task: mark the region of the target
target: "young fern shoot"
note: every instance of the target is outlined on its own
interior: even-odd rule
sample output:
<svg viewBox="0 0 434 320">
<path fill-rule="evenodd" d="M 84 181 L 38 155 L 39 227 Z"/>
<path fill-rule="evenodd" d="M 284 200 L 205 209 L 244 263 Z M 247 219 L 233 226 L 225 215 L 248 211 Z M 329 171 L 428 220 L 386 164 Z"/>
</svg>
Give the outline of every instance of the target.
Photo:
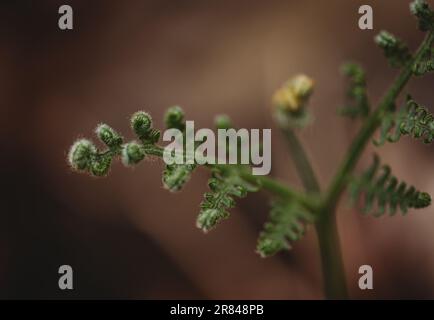
<svg viewBox="0 0 434 320">
<path fill-rule="evenodd" d="M 163 186 L 169 191 L 176 192 L 182 189 L 198 166 L 203 166 L 210 169 L 211 177 L 208 183 L 210 191 L 205 194 L 196 223 L 205 233 L 214 228 L 229 216 L 229 209 L 235 205 L 235 198 L 245 197 L 248 193 L 266 190 L 272 196 L 270 217 L 259 237 L 257 251 L 263 257 L 270 256 L 282 250 L 291 248 L 292 243 L 300 239 L 310 225 L 314 225 L 317 231 L 321 256 L 325 295 L 329 298 L 348 298 L 335 214 L 337 204 L 344 190 L 348 189 L 353 202 L 363 201 L 363 212 L 379 216 L 388 212 L 393 216 L 399 209 L 404 215 L 408 210 L 427 207 L 431 202 L 430 195 L 415 188 L 393 176 L 388 165 L 380 167 L 380 159 L 376 155 L 372 165 L 360 176 L 353 171 L 365 147 L 379 128 L 379 138 L 372 141 L 379 147 L 387 142 L 397 142 L 403 135 L 422 140 L 429 145 L 434 139 L 434 116 L 424 107 L 408 96 L 404 106 L 397 111 L 394 103 L 412 76 L 422 76 L 434 70 L 433 46 L 434 38 L 434 13 L 424 0 L 415 0 L 410 5 L 410 11 L 418 20 L 419 29 L 427 34 L 418 50 L 412 54 L 407 45 L 389 32 L 381 31 L 374 40 L 383 51 L 391 67 L 399 69 L 399 74 L 375 109 L 368 99 L 366 75 L 360 65 L 353 63 L 343 66 L 343 73 L 349 80 L 345 107 L 339 109 L 340 114 L 362 122 L 361 129 L 352 142 L 336 174 L 329 185 L 322 190 L 303 146 L 296 133 L 314 122 L 306 106 L 313 91 L 313 82 L 308 76 L 300 75 L 286 82 L 273 96 L 273 114 L 277 124 L 286 138 L 290 153 L 305 190 L 301 192 L 270 177 L 251 175 L 249 165 L 239 164 L 191 163 L 179 163 L 167 164 L 162 175 Z M 99 124 L 95 133 L 107 148 L 100 150 L 89 140 L 81 139 L 73 143 L 67 160 L 73 170 L 97 176 L 107 176 L 113 159 L 120 158 L 124 166 L 132 166 L 151 156 L 164 158 L 165 148 L 158 144 L 161 132 L 154 128 L 151 116 L 142 110 L 131 116 L 131 127 L 138 139 L 124 143 L 124 138 L 107 124 Z M 177 129 L 182 136 L 186 135 L 185 114 L 179 106 L 168 108 L 164 118 L 167 129 Z M 232 128 L 230 121 L 225 115 L 216 119 L 217 130 Z M 190 155 L 182 152 L 176 156 L 185 159 Z"/>
</svg>

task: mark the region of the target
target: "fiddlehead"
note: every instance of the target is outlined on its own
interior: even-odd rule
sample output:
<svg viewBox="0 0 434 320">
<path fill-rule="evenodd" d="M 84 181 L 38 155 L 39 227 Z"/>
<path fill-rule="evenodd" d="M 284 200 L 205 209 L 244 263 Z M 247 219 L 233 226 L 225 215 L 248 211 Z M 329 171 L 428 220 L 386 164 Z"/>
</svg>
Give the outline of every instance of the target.
<svg viewBox="0 0 434 320">
<path fill-rule="evenodd" d="M 109 126 L 104 124 L 99 125 L 96 130 L 97 136 L 106 144 L 107 149 L 100 152 L 93 143 L 86 139 L 81 139 L 74 143 L 70 150 L 68 160 L 74 170 L 91 173 L 96 176 L 106 175 L 108 171 L 113 158 L 120 157 L 124 165 L 129 166 L 137 164 L 148 155 L 163 157 L 164 152 L 163 148 L 155 144 L 159 138 L 160 132 L 152 127 L 152 118 L 145 112 L 141 111 L 132 115 L 131 122 L 131 127 L 138 137 L 137 141 L 123 143 L 123 138 Z M 212 177 L 209 181 L 210 192 L 205 193 L 205 198 L 201 204 L 201 210 L 197 220 L 197 226 L 207 232 L 223 220 L 229 216 L 228 209 L 235 205 L 234 197 L 244 197 L 249 192 L 258 191 L 261 185 L 260 180 L 252 176 L 249 183 L 245 178 L 247 165 L 219 165 L 205 164 L 212 170 Z M 192 172 L 199 164 L 178 164 L 167 165 L 163 173 L 163 184 L 169 191 L 178 191 L 189 179 Z M 168 128 L 175 128 L 179 130 L 184 130 L 185 126 L 184 119 L 184 113 L 180 107 L 172 107 L 165 113 L 165 123 Z M 217 128 L 227 128 L 232 127 L 230 120 L 227 116 L 221 116 L 216 119 Z M 185 131 L 180 131 L 180 134 L 185 135 Z M 293 200 L 298 203 L 295 197 Z M 186 154 L 182 154 L 183 159 Z"/>
<path fill-rule="evenodd" d="M 193 171 L 196 167 L 196 164 L 179 164 L 176 163 L 172 164 L 168 164 L 163 172 L 163 176 L 162 179 L 164 187 L 170 191 L 173 192 L 179 191 L 189 180 Z M 165 124 L 168 129 L 178 129 L 185 138 L 185 123 L 184 119 L 185 115 L 183 110 L 178 106 L 173 106 L 168 109 L 165 114 L 164 119 Z"/>
<path fill-rule="evenodd" d="M 372 165 L 359 177 L 353 177 L 349 187 L 350 198 L 355 202 L 363 197 L 364 202 L 363 211 L 365 214 L 373 212 L 376 217 L 385 214 L 387 210 L 393 216 L 399 208 L 403 214 L 406 214 L 409 208 L 423 208 L 429 206 L 431 202 L 431 198 L 429 194 L 416 190 L 413 186 L 409 186 L 404 182 L 399 182 L 397 178 L 391 174 L 390 166 L 384 165 L 380 167 L 380 160 L 376 154 Z"/>
<path fill-rule="evenodd" d="M 160 131 L 152 127 L 152 120 L 151 116 L 147 113 L 143 111 L 140 111 L 133 114 L 131 118 L 131 126 L 133 130 L 142 142 L 144 145 L 149 144 L 153 144 L 157 143 L 160 137 Z"/>
<path fill-rule="evenodd" d="M 107 147 L 105 150 L 101 151 L 89 140 L 85 139 L 80 139 L 76 141 L 70 149 L 68 156 L 68 161 L 71 167 L 75 170 L 89 173 L 94 176 L 104 176 L 108 174 L 112 162 L 115 157 L 120 157 L 124 166 L 131 166 L 136 164 L 145 158 L 148 149 L 152 147 L 159 139 L 160 132 L 152 127 L 152 120 L 149 114 L 139 110 L 131 118 L 131 126 L 133 130 L 137 135 L 141 142 L 133 141 L 123 144 L 123 138 L 116 131 L 106 124 L 101 124 L 97 126 L 95 132 L 98 137 Z"/>
</svg>

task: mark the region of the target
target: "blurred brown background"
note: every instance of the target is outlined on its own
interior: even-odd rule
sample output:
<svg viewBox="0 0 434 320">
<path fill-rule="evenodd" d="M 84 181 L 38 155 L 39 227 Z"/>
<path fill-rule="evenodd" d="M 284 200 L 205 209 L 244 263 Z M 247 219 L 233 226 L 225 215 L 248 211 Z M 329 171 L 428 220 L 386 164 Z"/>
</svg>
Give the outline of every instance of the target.
<svg viewBox="0 0 434 320">
<path fill-rule="evenodd" d="M 380 29 L 387 29 L 404 38 L 413 49 L 423 38 L 408 10 L 408 1 L 288 0 L 248 1 L 229 0 L 139 1 L 10 1 L 2 0 L 0 6 L 0 141 L 1 145 L 0 274 L 0 298 L 270 298 L 279 299 L 322 298 L 318 250 L 313 230 L 289 252 L 264 260 L 254 253 L 258 233 L 268 214 L 268 196 L 259 193 L 239 202 L 230 219 L 205 236 L 194 225 L 209 173 L 200 169 L 180 194 L 170 194 L 161 188 L 161 161 L 147 161 L 131 171 L 116 163 L 107 179 L 94 179 L 70 172 L 65 160 L 68 147 L 79 135 L 94 139 L 93 130 L 99 121 L 107 122 L 129 138 L 134 137 L 128 127 L 128 116 L 136 110 L 145 109 L 151 113 L 160 127 L 165 108 L 178 103 L 200 127 L 210 127 L 216 113 L 227 113 L 240 128 L 272 128 L 269 101 L 274 89 L 295 73 L 303 72 L 316 79 L 316 91 L 311 104 L 317 122 L 302 133 L 323 186 L 329 182 L 358 126 L 336 115 L 336 108 L 343 102 L 344 82 L 338 71 L 341 63 L 348 59 L 360 61 L 367 69 L 371 100 L 377 101 L 395 74 L 371 39 Z M 353 298 L 434 298 L 434 209 L 430 208 L 401 217 L 375 219 L 361 216 L 342 201 L 339 213 L 339 224 L 349 286 Z M 397 175 L 420 188 L 434 194 L 433 148 L 403 138 L 398 144 L 388 145 L 378 151 Z M 299 184 L 279 132 L 273 131 L 273 175 L 294 184 Z M 419 102 L 431 108 L 434 100 L 433 76 L 412 80 L 408 89 Z M 74 31 L 60 31 L 57 26 L 58 9 L 61 4 L 70 4 L 74 10 Z M 357 28 L 358 7 L 369 3 L 374 9 L 374 31 L 362 31 Z M 374 268 L 374 290 L 361 292 L 357 286 L 358 266 L 368 264 Z M 70 264 L 74 270 L 74 290 L 67 292 L 58 290 L 58 266 Z M 359 166 L 367 166 L 374 148 L 370 146 Z"/>
</svg>

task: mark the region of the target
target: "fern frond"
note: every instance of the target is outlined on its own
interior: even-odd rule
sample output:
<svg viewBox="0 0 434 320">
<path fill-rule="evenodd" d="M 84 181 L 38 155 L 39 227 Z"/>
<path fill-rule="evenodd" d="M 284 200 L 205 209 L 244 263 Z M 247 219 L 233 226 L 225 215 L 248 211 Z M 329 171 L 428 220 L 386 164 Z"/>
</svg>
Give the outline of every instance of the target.
<svg viewBox="0 0 434 320">
<path fill-rule="evenodd" d="M 386 141 L 391 142 L 397 142 L 402 135 L 410 135 L 415 139 L 419 139 L 423 138 L 423 142 L 426 144 L 430 144 L 434 139 L 434 116 L 428 111 L 426 107 L 420 105 L 411 98 L 412 97 L 408 95 L 406 105 L 399 111 L 395 113 L 391 112 L 386 113 L 382 120 L 380 131 L 380 136 L 379 140 L 374 140 L 374 144 L 378 146 L 383 145 Z"/>
<path fill-rule="evenodd" d="M 178 191 L 183 187 L 185 183 L 187 183 L 191 176 L 191 174 L 196 167 L 196 164 L 174 164 L 170 165 L 168 164 L 163 172 L 163 176 L 162 178 L 164 187 L 170 191 L 174 192 Z"/>
<path fill-rule="evenodd" d="M 162 181 L 165 188 L 172 192 L 176 192 L 182 189 L 183 186 L 188 182 L 190 178 L 192 173 L 197 166 L 194 164 L 178 164 L 174 163 L 176 164 L 167 165 L 163 173 Z M 171 106 L 166 112 L 164 117 L 164 121 L 168 129 L 177 129 L 185 135 L 185 116 L 184 112 L 181 107 L 177 106 Z"/>
<path fill-rule="evenodd" d="M 102 123 L 97 126 L 95 132 L 98 137 L 106 146 L 106 150 L 99 150 L 90 140 L 84 139 L 77 140 L 71 147 L 68 156 L 68 161 L 71 167 L 75 170 L 88 173 L 98 177 L 107 175 L 114 158 L 120 157 L 122 162 L 126 166 L 131 166 L 137 164 L 145 158 L 147 150 L 153 147 L 160 137 L 160 131 L 153 128 L 152 123 L 152 118 L 146 112 L 140 111 L 133 114 L 131 118 L 131 127 L 138 137 L 140 141 L 131 141 L 123 144 L 124 138 L 112 128 L 106 124 Z"/>
<path fill-rule="evenodd" d="M 403 135 L 410 135 L 416 139 L 423 138 L 424 143 L 429 144 L 434 140 L 434 117 L 425 107 L 418 104 L 413 100 L 409 97 L 407 104 L 407 114 L 404 120 L 400 125 L 400 130 Z"/>
<path fill-rule="evenodd" d="M 380 162 L 379 157 L 375 154 L 373 164 L 359 177 L 354 177 L 351 182 L 349 188 L 350 197 L 354 203 L 363 197 L 364 202 L 363 211 L 366 214 L 372 212 L 376 217 L 385 214 L 387 210 L 393 216 L 399 208 L 403 214 L 406 214 L 409 208 L 423 208 L 429 206 L 431 202 L 431 196 L 427 193 L 418 191 L 413 186 L 409 186 L 404 182 L 399 182 L 397 178 L 391 174 L 390 166 L 384 165 L 380 167 Z"/>
<path fill-rule="evenodd" d="M 381 121 L 379 139 L 373 139 L 373 144 L 377 146 L 381 146 L 388 142 L 394 143 L 400 140 L 402 134 L 400 128 L 401 123 L 404 121 L 407 112 L 405 108 L 402 108 L 401 110 L 395 113 L 392 111 L 385 113 Z"/>
<path fill-rule="evenodd" d="M 434 71 L 434 48 L 431 48 L 431 49 L 427 51 L 420 61 L 414 64 L 412 68 L 413 74 L 417 76 L 421 76 L 431 72 Z"/>
<path fill-rule="evenodd" d="M 302 207 L 295 201 L 286 201 L 281 200 L 273 202 L 270 214 L 270 220 L 265 224 L 264 228 L 259 237 L 257 247 L 257 252 L 263 257 L 267 257 L 273 255 L 282 250 L 291 248 L 291 244 L 301 238 L 305 232 L 306 225 L 314 222 L 314 215 Z"/>
<path fill-rule="evenodd" d="M 216 167 L 212 169 L 212 176 L 209 180 L 208 185 L 211 191 L 206 193 L 201 204 L 201 210 L 197 219 L 197 227 L 206 232 L 212 229 L 220 222 L 228 217 L 229 213 L 227 210 L 235 206 L 235 202 L 233 197 L 237 197 L 242 198 L 246 196 L 248 192 L 256 192 L 259 188 L 247 182 L 240 177 L 238 171 L 234 168 L 226 168 L 225 170 Z"/>
<path fill-rule="evenodd" d="M 340 109 L 339 112 L 342 115 L 347 116 L 351 118 L 362 117 L 366 117 L 370 111 L 370 107 L 367 95 L 366 82 L 366 78 L 365 73 L 361 66 L 357 64 L 353 63 L 348 63 L 343 65 L 342 69 L 342 73 L 348 78 L 349 82 L 348 89 L 346 95 L 348 101 L 346 106 Z"/>
</svg>

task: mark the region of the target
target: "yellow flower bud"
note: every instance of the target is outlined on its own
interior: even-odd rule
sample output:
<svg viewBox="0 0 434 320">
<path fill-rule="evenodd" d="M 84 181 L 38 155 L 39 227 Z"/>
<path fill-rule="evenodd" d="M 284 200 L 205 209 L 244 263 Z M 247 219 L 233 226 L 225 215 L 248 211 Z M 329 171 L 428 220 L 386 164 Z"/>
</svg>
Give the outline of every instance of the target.
<svg viewBox="0 0 434 320">
<path fill-rule="evenodd" d="M 314 84 L 313 80 L 305 75 L 300 74 L 302 75 L 298 75 L 291 80 L 289 84 L 293 87 L 294 93 L 295 93 L 297 97 L 305 99 L 309 97 L 312 94 L 313 90 Z"/>
<path fill-rule="evenodd" d="M 304 75 L 298 75 L 286 82 L 273 96 L 273 106 L 280 109 L 291 112 L 298 112 L 306 103 L 308 99 L 313 91 L 314 83 L 312 79 Z"/>
</svg>

